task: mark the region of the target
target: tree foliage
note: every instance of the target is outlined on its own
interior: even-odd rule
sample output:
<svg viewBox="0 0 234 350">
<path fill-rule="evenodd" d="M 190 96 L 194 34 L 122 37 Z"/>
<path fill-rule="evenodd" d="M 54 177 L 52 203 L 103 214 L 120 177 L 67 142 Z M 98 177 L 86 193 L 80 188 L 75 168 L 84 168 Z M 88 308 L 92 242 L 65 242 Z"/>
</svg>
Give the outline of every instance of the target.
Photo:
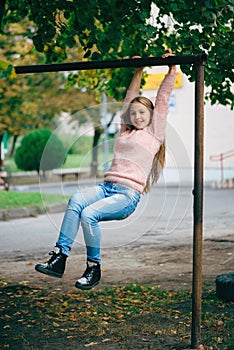
<svg viewBox="0 0 234 350">
<path fill-rule="evenodd" d="M 57 136 L 52 134 L 50 130 L 45 130 L 41 130 L 33 131 L 23 137 L 21 144 L 17 149 L 15 155 L 15 160 L 16 164 L 19 169 L 27 171 L 36 170 L 37 172 L 49 170 L 60 167 L 64 163 L 66 156 L 67 151 L 63 144 Z"/>
<path fill-rule="evenodd" d="M 44 74 L 36 74 L 16 76 L 12 67 L 21 64 L 38 64 L 45 63 L 45 58 L 44 54 L 36 52 L 33 41 L 25 34 L 36 25 L 29 21 L 23 20 L 18 23 L 11 23 L 6 26 L 5 32 L 0 38 L 0 72 L 2 72 L 0 90 L 0 142 L 4 132 L 8 132 L 15 140 L 18 136 L 26 134 L 36 128 L 48 128 L 55 127 L 57 122 L 54 118 L 64 112 L 69 112 L 74 115 L 79 110 L 87 106 L 95 101 L 95 95 L 87 92 L 81 92 L 78 86 L 69 87 L 69 81 L 62 73 Z"/>
<path fill-rule="evenodd" d="M 233 73 L 231 69 L 233 65 L 233 0 L 214 0 L 196 1 L 174 0 L 170 1 L 162 0 L 126 0 L 88 0 L 84 2 L 67 0 L 45 1 L 36 0 L 32 2 L 28 0 L 6 0 L 5 13 L 2 24 L 2 29 L 6 28 L 7 24 L 17 22 L 27 17 L 35 24 L 37 30 L 27 30 L 24 34 L 33 40 L 37 52 L 44 52 L 47 58 L 47 62 L 67 61 L 70 48 L 74 48 L 83 55 L 83 59 L 96 60 L 131 57 L 135 55 L 148 56 L 160 56 L 164 51 L 165 47 L 171 47 L 176 54 L 195 54 L 203 52 L 208 53 L 205 78 L 209 91 L 207 96 L 213 104 L 217 102 L 224 105 L 232 105 L 233 96 L 231 90 L 231 85 L 233 81 Z M 122 97 L 121 89 L 127 85 L 130 79 L 131 71 L 124 69 L 111 72 L 112 79 L 101 87 L 118 99 Z M 194 77 L 194 68 L 183 66 L 183 70 L 192 81 Z M 159 11 L 152 15 L 152 4 L 156 5 Z"/>
<path fill-rule="evenodd" d="M 190 2 L 174 0 L 171 1 L 161 0 L 156 2 L 160 9 L 159 16 L 168 14 L 169 13 L 173 23 L 173 30 L 167 41 L 167 45 L 176 50 L 180 50 L 184 54 L 188 54 L 198 53 L 202 51 L 208 54 L 208 61 L 205 70 L 205 77 L 206 85 L 210 87 L 209 98 L 212 104 L 217 102 L 223 105 L 231 105 L 233 108 L 233 97 L 231 85 L 234 81 L 234 73 L 232 69 L 234 61 L 233 55 L 234 49 L 234 34 L 233 22 L 234 4 L 232 0 L 216 0 L 196 1 Z M 184 67 L 184 72 L 193 78 L 193 74 L 190 67 Z"/>
<path fill-rule="evenodd" d="M 35 128 L 50 127 L 52 119 L 62 111 L 66 111 L 73 113 L 78 110 L 89 104 L 90 101 L 94 101 L 93 96 L 87 93 L 79 94 L 79 89 L 65 89 L 64 86 L 69 85 L 64 74 L 53 73 L 51 74 L 35 74 L 18 76 L 17 79 L 12 79 L 10 74 L 9 79 L 2 79 L 0 89 L 0 115 L 1 131 L 8 131 L 10 134 L 17 135 L 23 134 Z M 24 35 L 28 27 L 32 26 L 32 22 L 24 22 L 8 26 L 5 35 L 2 35 L 0 41 L 0 59 L 3 66 L 8 62 L 12 65 L 27 64 L 38 64 L 45 63 L 45 58 L 43 54 L 39 54 L 35 49 L 32 41 Z M 4 58 L 7 62 L 3 62 Z M 11 66 L 9 66 L 9 74 Z"/>
</svg>

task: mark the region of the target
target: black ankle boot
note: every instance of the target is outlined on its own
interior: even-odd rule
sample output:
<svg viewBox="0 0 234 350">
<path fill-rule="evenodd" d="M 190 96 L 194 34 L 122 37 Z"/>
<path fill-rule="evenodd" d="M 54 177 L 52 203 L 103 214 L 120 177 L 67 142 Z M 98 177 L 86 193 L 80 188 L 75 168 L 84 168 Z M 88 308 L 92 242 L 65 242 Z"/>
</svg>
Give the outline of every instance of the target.
<svg viewBox="0 0 234 350">
<path fill-rule="evenodd" d="M 62 277 L 65 269 L 66 260 L 67 256 L 62 253 L 61 254 L 61 250 L 58 246 L 53 248 L 55 249 L 48 254 L 52 256 L 51 257 L 46 263 L 42 264 L 37 264 L 35 267 L 36 270 L 47 275 L 55 277 L 60 278 Z"/>
<path fill-rule="evenodd" d="M 98 284 L 101 278 L 101 268 L 99 263 L 90 261 L 88 259 L 87 263 L 87 267 L 84 273 L 80 279 L 78 279 L 75 285 L 76 288 L 83 290 L 88 290 L 92 288 Z"/>
</svg>

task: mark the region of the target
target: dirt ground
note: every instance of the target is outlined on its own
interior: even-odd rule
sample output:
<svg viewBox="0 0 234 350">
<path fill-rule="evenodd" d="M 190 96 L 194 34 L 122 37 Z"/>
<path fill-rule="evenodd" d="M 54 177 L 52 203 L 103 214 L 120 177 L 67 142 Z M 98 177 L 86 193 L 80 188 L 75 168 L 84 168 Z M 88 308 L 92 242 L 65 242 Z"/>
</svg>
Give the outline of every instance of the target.
<svg viewBox="0 0 234 350">
<path fill-rule="evenodd" d="M 170 290 L 191 289 L 192 277 L 192 268 L 193 250 L 191 245 L 182 245 L 166 247 L 157 247 L 151 244 L 141 246 L 133 245 L 112 249 L 104 249 L 102 252 L 102 279 L 100 285 L 95 288 L 100 288 L 106 286 L 119 286 L 130 283 L 135 283 L 148 284 L 154 286 L 160 286 L 164 289 Z M 66 271 L 62 279 L 57 279 L 40 274 L 34 270 L 34 265 L 39 262 L 44 262 L 48 259 L 48 255 L 40 252 L 30 256 L 24 256 L 16 252 L 12 255 L 2 256 L 0 272 L 1 276 L 9 279 L 13 282 L 36 286 L 37 285 L 49 284 L 53 288 L 58 288 L 64 290 L 71 290 L 74 286 L 76 279 L 80 277 L 85 267 L 85 251 L 79 253 L 74 250 L 68 260 Z M 219 239 L 206 239 L 203 243 L 203 280 L 208 281 L 213 283 L 215 289 L 215 279 L 217 275 L 234 271 L 234 235 L 229 235 Z"/>
<path fill-rule="evenodd" d="M 35 271 L 34 267 L 35 263 L 47 261 L 48 256 L 44 252 L 25 256 L 19 253 L 3 256 L 0 271 L 1 277 L 5 277 L 14 283 L 5 286 L 1 292 L 1 304 L 4 312 L 0 320 L 3 337 L 0 341 L 0 347 L 15 350 L 46 350 L 58 349 L 58 345 L 69 350 L 82 350 L 89 346 L 94 350 L 136 350 L 140 349 L 165 350 L 190 350 L 190 316 L 191 306 L 190 299 L 184 302 L 184 297 L 176 303 L 170 302 L 170 298 L 179 290 L 191 291 L 192 285 L 192 245 L 158 247 L 151 245 L 132 245 L 115 249 L 104 249 L 102 253 L 102 280 L 95 290 L 108 286 L 123 286 L 133 282 L 133 288 L 142 285 L 166 289 L 167 298 L 159 308 L 159 297 L 151 304 L 154 294 L 149 295 L 147 300 L 144 292 L 144 305 L 155 305 L 148 311 L 140 312 L 141 304 L 137 305 L 132 302 L 141 302 L 139 294 L 132 291 L 132 297 L 137 296 L 137 300 L 129 301 L 130 293 L 124 301 L 122 294 L 116 296 L 116 304 L 112 305 L 114 296 L 105 294 L 105 289 L 100 290 L 100 295 L 90 299 L 85 292 L 78 291 L 74 286 L 75 281 L 82 274 L 85 267 L 85 251 L 79 253 L 74 249 L 68 261 L 66 271 L 62 280 L 43 275 Z M 234 265 L 234 237 L 230 235 L 219 239 L 208 239 L 203 242 L 203 278 L 215 292 L 215 279 L 217 275 L 233 271 Z M 206 336 L 204 348 L 201 344 L 201 350 L 231 350 L 231 318 L 232 312 L 231 305 L 222 304 L 219 308 L 209 303 L 209 296 L 206 301 L 204 313 L 208 317 L 203 326 Z M 117 317 L 124 307 L 128 310 L 125 321 Z M 208 327 L 211 314 L 215 323 Z M 91 312 L 96 304 L 98 312 Z M 133 312 L 129 312 L 129 307 L 138 310 Z M 103 309 L 102 318 L 97 320 Z M 216 341 L 226 343 L 219 345 Z M 113 313 L 114 322 L 110 317 Z"/>
</svg>

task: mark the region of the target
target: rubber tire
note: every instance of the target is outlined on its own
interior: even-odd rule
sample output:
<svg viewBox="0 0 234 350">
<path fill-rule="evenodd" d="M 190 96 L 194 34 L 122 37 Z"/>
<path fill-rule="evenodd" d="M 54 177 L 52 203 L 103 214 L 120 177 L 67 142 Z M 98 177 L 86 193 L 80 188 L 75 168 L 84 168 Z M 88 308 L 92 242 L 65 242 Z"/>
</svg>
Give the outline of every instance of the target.
<svg viewBox="0 0 234 350">
<path fill-rule="evenodd" d="M 218 298 L 224 301 L 234 301 L 234 272 L 230 272 L 230 273 L 219 275 L 216 278 L 216 294 Z"/>
</svg>

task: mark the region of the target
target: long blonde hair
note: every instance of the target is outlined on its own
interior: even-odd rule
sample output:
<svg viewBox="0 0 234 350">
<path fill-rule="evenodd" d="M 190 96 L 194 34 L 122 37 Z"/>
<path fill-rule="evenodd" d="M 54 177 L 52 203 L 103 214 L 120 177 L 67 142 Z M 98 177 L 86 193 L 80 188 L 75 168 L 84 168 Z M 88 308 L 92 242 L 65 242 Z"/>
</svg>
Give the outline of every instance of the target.
<svg viewBox="0 0 234 350">
<path fill-rule="evenodd" d="M 148 193 L 150 190 L 152 185 L 156 183 L 158 181 L 160 174 L 162 171 L 165 165 L 165 140 L 161 145 L 158 151 L 155 155 L 152 164 L 151 170 L 148 176 L 145 187 L 143 191 L 143 193 Z M 149 124 L 151 123 L 152 119 L 154 106 L 151 100 L 143 96 L 136 96 L 130 103 L 128 107 L 123 116 L 123 119 L 126 125 L 126 129 L 130 131 L 134 130 L 136 128 L 132 125 L 130 117 L 130 111 L 131 107 L 134 102 L 138 102 L 144 105 L 150 112 L 150 116 L 151 116 Z"/>
<path fill-rule="evenodd" d="M 157 182 L 162 171 L 165 165 L 165 151 L 166 149 L 165 144 L 165 140 L 161 145 L 158 152 L 155 155 L 153 161 L 151 170 L 149 175 L 148 176 L 145 188 L 144 189 L 143 193 L 148 193 L 150 190 L 152 185 L 156 183 Z"/>
</svg>

